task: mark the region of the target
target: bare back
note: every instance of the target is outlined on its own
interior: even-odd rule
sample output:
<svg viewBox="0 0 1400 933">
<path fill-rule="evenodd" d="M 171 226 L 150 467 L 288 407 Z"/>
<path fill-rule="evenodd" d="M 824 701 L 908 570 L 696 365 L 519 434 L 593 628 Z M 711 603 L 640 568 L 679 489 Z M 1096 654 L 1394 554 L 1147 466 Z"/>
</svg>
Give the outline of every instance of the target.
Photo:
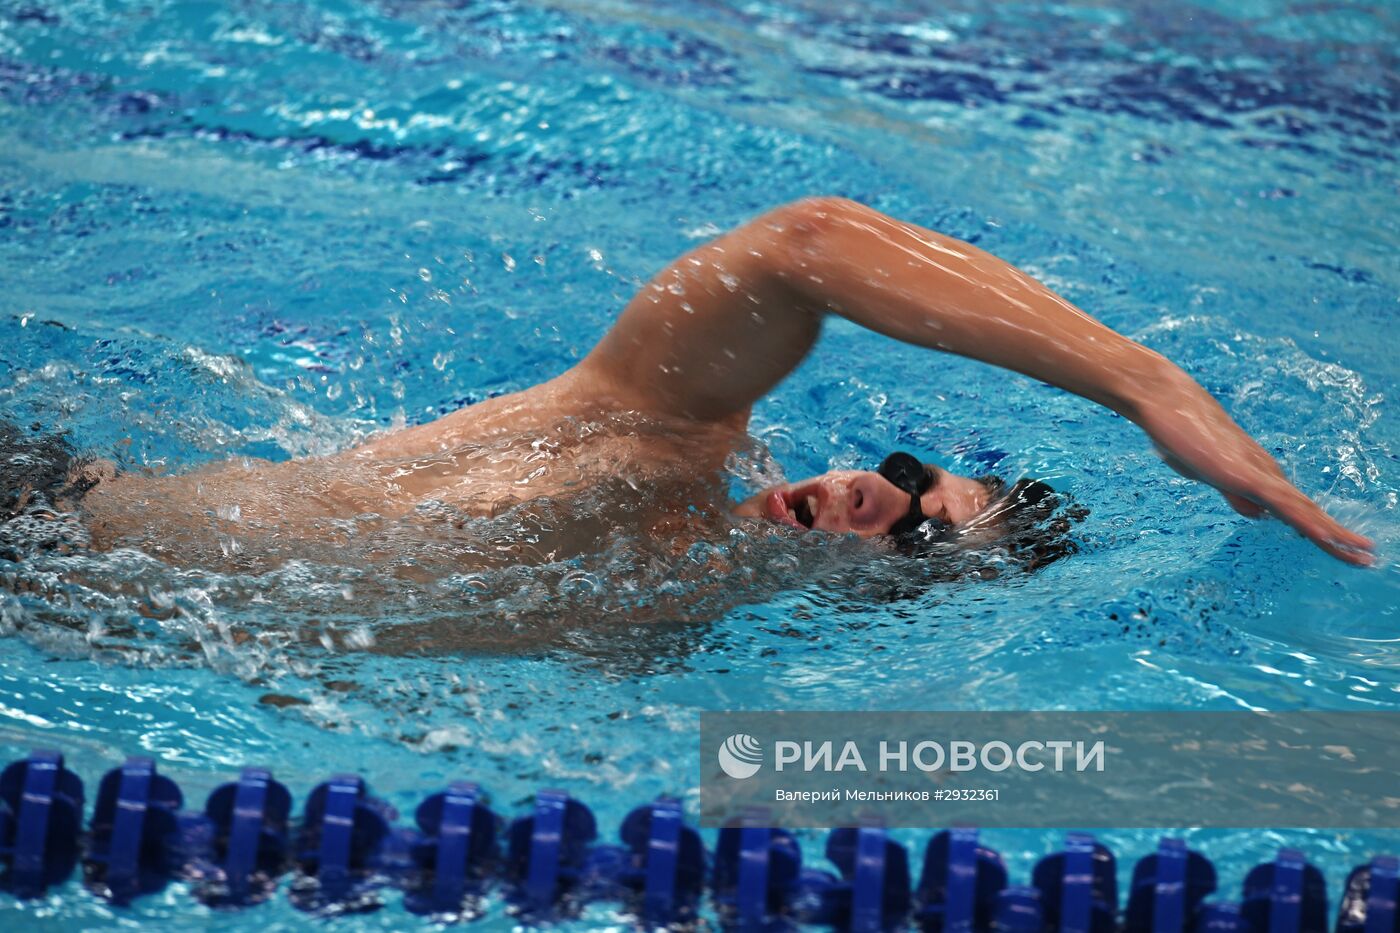
<svg viewBox="0 0 1400 933">
<path fill-rule="evenodd" d="M 576 370 L 537 386 L 465 408 L 427 424 L 382 434 L 335 456 L 276 462 L 239 458 L 171 477 L 128 473 L 105 478 L 83 502 L 96 548 L 135 546 L 173 564 L 255 569 L 294 559 L 338 559 L 350 548 L 369 561 L 379 552 L 405 554 L 405 539 L 420 534 L 431 549 L 445 546 L 444 537 L 462 533 L 476 519 L 492 519 L 540 500 L 552 505 L 547 534 L 530 536 L 532 556 L 545 559 L 593 547 L 601 536 L 621 532 L 618 521 L 637 531 L 675 523 L 691 504 L 713 498 L 716 509 L 723 510 L 722 472 L 726 458 L 745 441 L 742 422 L 704 424 L 623 410 Z M 372 543 L 391 534 L 393 547 Z M 510 560 L 531 559 L 517 548 Z"/>
</svg>

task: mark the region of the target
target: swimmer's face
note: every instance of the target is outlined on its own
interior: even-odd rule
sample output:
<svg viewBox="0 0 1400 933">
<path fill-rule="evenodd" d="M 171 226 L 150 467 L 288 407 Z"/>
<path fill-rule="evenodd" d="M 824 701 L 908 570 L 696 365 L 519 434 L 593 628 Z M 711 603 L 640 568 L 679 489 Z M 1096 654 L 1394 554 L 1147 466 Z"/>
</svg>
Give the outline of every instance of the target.
<svg viewBox="0 0 1400 933">
<path fill-rule="evenodd" d="M 800 529 L 814 529 L 836 533 L 853 533 L 865 538 L 885 534 L 910 512 L 911 496 L 874 471 L 834 471 L 807 480 L 769 488 L 735 508 L 736 515 L 763 518 Z M 984 509 L 991 499 L 990 490 L 981 482 L 932 467 L 932 484 L 919 499 L 924 516 L 956 526 L 966 522 Z"/>
</svg>

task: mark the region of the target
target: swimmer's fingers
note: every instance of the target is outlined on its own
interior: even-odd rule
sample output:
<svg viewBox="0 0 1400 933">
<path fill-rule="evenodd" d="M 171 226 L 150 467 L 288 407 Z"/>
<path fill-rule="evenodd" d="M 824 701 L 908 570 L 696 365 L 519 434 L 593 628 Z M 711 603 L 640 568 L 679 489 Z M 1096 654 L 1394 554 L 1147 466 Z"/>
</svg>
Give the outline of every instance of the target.
<svg viewBox="0 0 1400 933">
<path fill-rule="evenodd" d="M 1373 542 L 1345 528 L 1299 490 L 1285 476 L 1275 460 L 1230 419 L 1202 390 L 1176 402 L 1169 400 L 1152 404 L 1139 413 L 1139 421 L 1168 465 L 1187 478 L 1206 482 L 1218 489 L 1234 509 L 1249 518 L 1272 514 L 1332 556 L 1354 565 L 1369 566 L 1375 562 Z"/>
<path fill-rule="evenodd" d="M 1266 497 L 1265 502 L 1269 511 L 1326 552 L 1343 561 L 1358 566 L 1371 566 L 1375 561 L 1373 541 L 1346 528 L 1314 502 L 1292 486 Z"/>
</svg>

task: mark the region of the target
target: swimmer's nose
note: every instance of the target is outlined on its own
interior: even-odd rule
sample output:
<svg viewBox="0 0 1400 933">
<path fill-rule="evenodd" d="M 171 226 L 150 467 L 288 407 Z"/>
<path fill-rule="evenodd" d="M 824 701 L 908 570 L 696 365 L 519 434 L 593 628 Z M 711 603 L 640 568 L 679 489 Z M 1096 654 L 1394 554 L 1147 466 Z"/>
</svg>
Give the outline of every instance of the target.
<svg viewBox="0 0 1400 933">
<path fill-rule="evenodd" d="M 885 480 L 873 473 L 862 473 L 852 479 L 848 491 L 848 502 L 850 518 L 855 525 L 872 525 L 879 521 L 885 509 L 881 494 L 880 484 L 884 483 L 888 485 Z"/>
</svg>

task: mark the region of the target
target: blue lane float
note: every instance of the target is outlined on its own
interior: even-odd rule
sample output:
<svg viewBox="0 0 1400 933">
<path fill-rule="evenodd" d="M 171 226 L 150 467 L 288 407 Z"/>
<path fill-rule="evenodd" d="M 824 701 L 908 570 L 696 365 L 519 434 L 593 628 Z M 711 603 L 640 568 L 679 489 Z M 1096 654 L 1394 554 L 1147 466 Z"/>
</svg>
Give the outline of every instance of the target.
<svg viewBox="0 0 1400 933">
<path fill-rule="evenodd" d="M 573 799 L 564 791 L 542 790 L 536 796 L 533 814 L 514 820 L 509 829 L 506 869 L 510 900 L 523 914 L 543 918 L 556 914 L 568 916 L 577 913 L 584 903 L 584 882 L 588 874 L 590 849 L 597 836 L 596 819 L 589 808 Z"/>
<path fill-rule="evenodd" d="M 1065 933 L 1113 933 L 1116 927 L 1117 895 L 1116 863 L 1111 851 L 1088 834 L 1072 833 L 1067 836 L 1064 850 L 1041 860 L 1033 870 L 1032 885 L 1040 891 L 1043 918 L 1047 928 Z"/>
<path fill-rule="evenodd" d="M 916 921 L 925 933 L 989 933 L 996 917 L 998 897 L 1008 883 L 1008 875 L 1000 855 L 993 850 L 980 845 L 977 829 L 956 828 L 937 833 L 930 840 L 926 849 L 922 873 L 914 895 L 917 903 Z"/>
<path fill-rule="evenodd" d="M 1240 911 L 1240 904 L 1233 902 L 1223 902 L 1203 905 L 1197 915 L 1192 933 L 1243 933 L 1246 929 Z"/>
<path fill-rule="evenodd" d="M 685 825 L 681 803 L 675 798 L 663 797 L 649 805 L 634 809 L 624 820 L 618 834 L 625 847 L 615 877 L 624 897 L 646 926 L 666 926 L 693 920 L 706 883 L 707 857 L 700 835 L 694 828 Z"/>
<path fill-rule="evenodd" d="M 408 863 L 408 839 L 392 829 L 397 813 L 388 804 L 372 796 L 362 779 L 354 775 L 338 775 L 314 788 L 306 802 L 296 843 L 294 861 L 299 874 L 291 886 L 291 901 L 298 909 L 315 912 L 334 910 L 340 912 L 369 911 L 383 905 L 375 892 L 387 881 L 403 873 Z"/>
<path fill-rule="evenodd" d="M 1378 856 L 1367 865 L 1354 868 L 1346 882 L 1335 933 L 1400 933 L 1400 911 L 1397 907 L 1397 901 L 1400 897 L 1400 860 L 1392 856 Z"/>
<path fill-rule="evenodd" d="M 89 889 L 117 904 L 124 904 L 137 895 L 153 893 L 164 887 L 180 868 L 174 843 L 178 827 L 178 813 L 183 805 L 183 795 L 173 781 L 156 773 L 154 760 L 143 757 L 132 757 L 122 767 L 109 770 L 100 782 L 90 829 L 85 875 Z"/>
<path fill-rule="evenodd" d="M 417 808 L 414 818 L 421 837 L 411 846 L 410 854 L 416 872 L 405 893 L 405 907 L 415 914 L 446 914 L 471 913 L 471 901 L 481 895 L 489 878 L 496 872 L 499 862 L 499 840 L 504 821 L 489 809 L 479 786 L 469 782 L 456 782 L 444 791 L 429 796 Z"/>
<path fill-rule="evenodd" d="M 1045 929 L 1039 889 L 1029 886 L 1010 886 L 998 892 L 992 929 L 998 933 L 1039 933 Z"/>
<path fill-rule="evenodd" d="M 1195 927 L 1197 915 L 1205 898 L 1216 891 L 1217 881 L 1214 866 L 1200 853 L 1189 850 L 1183 840 L 1165 837 L 1160 842 L 1157 852 L 1140 860 L 1135 867 L 1123 927 L 1124 933 L 1185 933 Z"/>
<path fill-rule="evenodd" d="M 837 867 L 839 875 L 812 870 L 802 873 L 798 901 L 805 906 L 795 914 L 800 921 L 861 933 L 868 933 L 903 926 L 912 905 L 907 850 L 877 826 L 833 829 L 827 836 L 826 854 L 828 861 Z"/>
<path fill-rule="evenodd" d="M 246 768 L 237 782 L 221 785 L 208 796 L 203 813 L 182 816 L 178 833 L 184 868 L 182 874 L 193 882 L 195 897 L 214 907 L 238 907 L 260 902 L 272 896 L 280 878 L 290 867 L 289 822 L 292 804 L 291 793 L 264 768 Z"/>
<path fill-rule="evenodd" d="M 1247 928 L 1254 933 L 1326 933 L 1327 925 L 1325 880 L 1320 870 L 1308 863 L 1302 853 L 1295 849 L 1285 848 L 1280 850 L 1275 860 L 1255 867 L 1247 874 L 1244 885 L 1241 915 Z"/>
<path fill-rule="evenodd" d="M 912 884 L 908 850 L 877 825 L 832 830 L 826 837 L 825 856 L 836 871 L 805 865 L 798 839 L 758 811 L 719 831 L 714 852 L 708 852 L 698 831 L 685 823 L 680 802 L 666 796 L 632 810 L 618 828 L 618 843 L 601 843 L 593 811 L 561 790 L 540 791 L 530 813 L 506 824 L 477 785 L 461 781 L 429 795 L 416 809 L 413 828 L 397 826 L 397 813 L 354 775 L 338 775 L 312 789 L 295 821 L 292 794 L 265 769 L 252 768 L 211 792 L 201 812 L 185 812 L 181 789 L 147 758 L 132 758 L 100 779 L 88 830 L 83 832 L 84 786 L 56 751 L 40 750 L 0 771 L 0 889 L 21 898 L 37 898 L 68 879 L 81 859 L 86 889 L 119 908 L 180 878 L 195 897 L 215 908 L 242 909 L 273 897 L 289 873 L 288 897 L 297 908 L 324 914 L 378 909 L 398 889 L 408 911 L 450 921 L 481 917 L 483 896 L 499 890 L 515 913 L 530 924 L 575 916 L 592 902 L 613 903 L 646 930 L 698 922 L 706 894 L 723 930 L 779 932 L 807 923 L 855 933 L 914 928 L 936 933 L 1319 933 L 1328 931 L 1325 878 L 1300 852 L 1287 848 L 1246 874 L 1239 903 L 1211 901 L 1219 882 L 1210 860 L 1173 838 L 1138 862 L 1120 915 L 1114 853 L 1087 834 L 1069 833 L 1063 849 L 1036 864 L 1029 886 L 1012 886 L 1001 857 L 969 827 L 940 831 L 928 839 L 917 884 Z M 1383 854 L 1350 872 L 1333 933 L 1400 933 L 1400 860 Z"/>
<path fill-rule="evenodd" d="M 770 827 L 761 815 L 747 815 L 738 825 L 721 828 L 717 837 L 712 884 L 716 909 L 724 928 L 748 933 L 784 927 L 794 912 L 793 900 L 798 893 L 798 881 L 802 871 L 801 849 L 795 837 L 788 831 Z"/>
<path fill-rule="evenodd" d="M 84 795 L 82 781 L 66 768 L 61 753 L 50 750 L 36 750 L 27 759 L 12 763 L 0 773 L 0 863 L 7 869 L 0 877 L 0 886 L 20 897 L 38 897 L 47 887 L 66 881 L 77 864 Z"/>
</svg>

